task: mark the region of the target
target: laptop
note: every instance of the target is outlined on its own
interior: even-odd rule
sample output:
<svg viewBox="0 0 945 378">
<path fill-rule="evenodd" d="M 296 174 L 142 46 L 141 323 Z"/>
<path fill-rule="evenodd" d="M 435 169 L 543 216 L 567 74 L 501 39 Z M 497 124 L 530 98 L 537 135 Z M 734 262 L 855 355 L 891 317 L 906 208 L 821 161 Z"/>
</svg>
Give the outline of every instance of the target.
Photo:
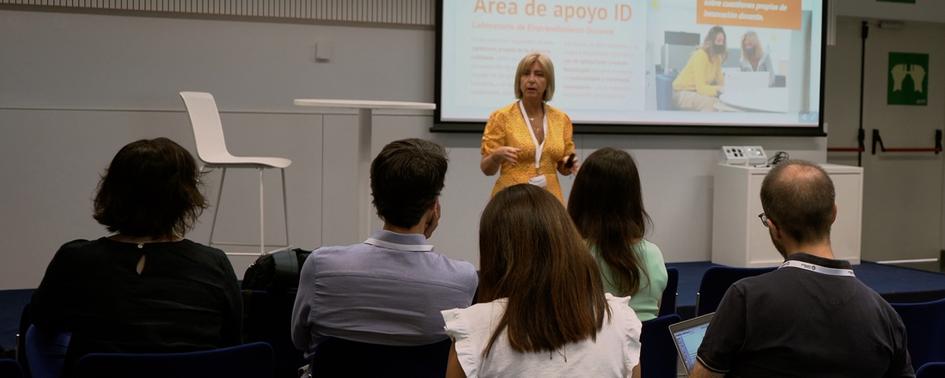
<svg viewBox="0 0 945 378">
<path fill-rule="evenodd" d="M 702 342 L 707 329 L 714 313 L 711 313 L 670 325 L 669 329 L 672 336 L 680 358 L 686 370 L 687 376 L 692 373 L 694 367 L 696 362 L 697 351 Z"/>
</svg>

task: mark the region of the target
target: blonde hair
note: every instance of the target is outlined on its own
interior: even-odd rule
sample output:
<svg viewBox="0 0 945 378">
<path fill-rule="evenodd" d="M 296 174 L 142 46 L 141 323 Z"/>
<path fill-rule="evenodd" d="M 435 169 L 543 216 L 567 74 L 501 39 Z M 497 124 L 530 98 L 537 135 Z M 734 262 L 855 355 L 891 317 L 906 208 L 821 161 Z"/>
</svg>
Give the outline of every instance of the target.
<svg viewBox="0 0 945 378">
<path fill-rule="evenodd" d="M 742 52 L 742 56 L 747 60 L 760 60 L 764 55 L 763 47 L 761 45 L 758 35 L 753 31 L 747 31 L 743 36 L 740 47 Z M 752 39 L 755 48 L 753 56 L 747 56 L 744 48 L 744 44 L 747 39 Z"/>
<path fill-rule="evenodd" d="M 555 87 L 554 72 L 554 67 L 552 61 L 547 55 L 538 52 L 534 52 L 528 54 L 522 58 L 518 65 L 514 79 L 514 90 L 516 98 L 520 99 L 524 96 L 520 86 L 520 79 L 529 68 L 537 61 L 544 71 L 546 82 L 546 89 L 542 99 L 547 102 L 551 100 L 553 96 Z"/>
</svg>

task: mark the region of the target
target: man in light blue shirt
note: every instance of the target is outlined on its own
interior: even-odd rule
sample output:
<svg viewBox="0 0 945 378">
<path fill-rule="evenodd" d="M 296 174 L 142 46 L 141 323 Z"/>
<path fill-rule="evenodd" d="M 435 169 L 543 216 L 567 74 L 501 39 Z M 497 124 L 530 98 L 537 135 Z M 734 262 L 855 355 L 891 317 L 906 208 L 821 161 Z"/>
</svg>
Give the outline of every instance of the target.
<svg viewBox="0 0 945 378">
<path fill-rule="evenodd" d="M 445 150 L 435 143 L 418 139 L 407 139 L 393 142 L 384 147 L 371 164 L 371 186 L 374 205 L 380 218 L 385 222 L 384 227 L 359 245 L 321 247 L 308 257 L 301 270 L 299 287 L 292 314 L 292 341 L 310 359 L 318 344 L 328 338 L 336 338 L 365 343 L 399 346 L 410 346 L 431 344 L 447 339 L 440 310 L 469 307 L 479 282 L 474 266 L 468 262 L 453 260 L 435 252 L 427 240 L 437 227 L 440 216 L 439 196 L 444 184 L 447 162 Z"/>
</svg>

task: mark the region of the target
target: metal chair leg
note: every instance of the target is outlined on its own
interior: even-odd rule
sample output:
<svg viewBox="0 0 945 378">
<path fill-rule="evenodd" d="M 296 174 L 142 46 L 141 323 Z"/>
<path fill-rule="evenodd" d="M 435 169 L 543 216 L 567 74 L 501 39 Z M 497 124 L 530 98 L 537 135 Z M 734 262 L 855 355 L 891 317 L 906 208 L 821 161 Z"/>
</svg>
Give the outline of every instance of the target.
<svg viewBox="0 0 945 378">
<path fill-rule="evenodd" d="M 217 193 L 216 199 L 216 203 L 214 207 L 214 212 L 212 221 L 211 225 L 210 238 L 209 236 L 208 246 L 213 246 L 213 235 L 215 230 L 215 226 L 217 219 L 219 208 L 222 201 L 222 193 L 223 185 L 225 178 L 227 168 L 223 167 L 220 181 Z"/>
<path fill-rule="evenodd" d="M 260 255 L 265 255 L 265 241 L 264 212 L 264 185 L 263 168 L 259 168 L 259 188 L 260 210 L 260 246 L 259 244 Z"/>
<path fill-rule="evenodd" d="M 284 167 L 280 169 L 282 180 L 283 201 L 284 209 L 284 214 L 285 236 L 285 245 L 288 246 L 290 245 L 289 232 L 288 218 L 287 205 L 287 192 L 285 178 L 285 172 Z"/>
<path fill-rule="evenodd" d="M 257 168 L 259 172 L 259 230 L 260 234 L 259 247 L 259 255 L 266 255 L 265 228 L 265 202 L 264 179 L 264 172 L 265 168 Z M 222 203 L 222 191 L 225 180 L 226 168 L 223 167 L 219 186 L 217 192 L 217 197 L 213 218 L 211 225 L 210 238 L 209 245 L 214 245 L 214 240 L 215 226 L 217 222 L 220 204 Z M 285 246 L 289 246 L 289 235 L 288 214 L 287 193 L 284 169 L 280 169 L 282 185 L 283 204 L 285 232 Z M 226 242 L 220 242 L 215 245 L 223 245 L 251 246 L 256 244 L 250 243 Z M 231 255 L 254 255 L 250 253 L 227 253 Z"/>
</svg>

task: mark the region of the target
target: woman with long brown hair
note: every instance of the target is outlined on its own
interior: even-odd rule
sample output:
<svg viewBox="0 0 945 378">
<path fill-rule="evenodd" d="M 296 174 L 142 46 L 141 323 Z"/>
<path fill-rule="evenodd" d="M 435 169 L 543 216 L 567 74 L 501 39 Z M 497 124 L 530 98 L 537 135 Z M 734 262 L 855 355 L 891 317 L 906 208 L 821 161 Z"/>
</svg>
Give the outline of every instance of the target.
<svg viewBox="0 0 945 378">
<path fill-rule="evenodd" d="M 722 73 L 722 65 L 727 57 L 727 38 L 724 30 L 721 26 L 715 25 L 707 32 L 702 45 L 692 53 L 687 63 L 672 83 L 673 91 L 673 99 L 677 108 L 681 110 L 692 110 L 708 112 L 716 111 L 715 107 L 724 84 L 724 77 Z"/>
<path fill-rule="evenodd" d="M 599 263 L 605 290 L 617 296 L 631 296 L 630 304 L 641 320 L 650 320 L 658 315 L 659 301 L 667 283 L 667 274 L 662 254 L 658 246 L 644 239 L 647 224 L 650 219 L 644 208 L 639 174 L 635 161 L 627 152 L 611 148 L 602 148 L 590 154 L 576 178 L 569 197 L 568 210 L 577 228 L 590 246 L 591 253 Z"/>
<path fill-rule="evenodd" d="M 447 377 L 480 376 L 567 376 L 626 377 L 639 362 L 641 322 L 627 304 L 627 298 L 618 298 L 604 293 L 597 266 L 561 203 L 549 192 L 532 185 L 520 184 L 506 188 L 495 195 L 483 212 L 480 224 L 480 263 L 481 273 L 478 303 L 468 308 L 443 311 L 447 332 L 454 341 L 447 370 Z"/>
</svg>

